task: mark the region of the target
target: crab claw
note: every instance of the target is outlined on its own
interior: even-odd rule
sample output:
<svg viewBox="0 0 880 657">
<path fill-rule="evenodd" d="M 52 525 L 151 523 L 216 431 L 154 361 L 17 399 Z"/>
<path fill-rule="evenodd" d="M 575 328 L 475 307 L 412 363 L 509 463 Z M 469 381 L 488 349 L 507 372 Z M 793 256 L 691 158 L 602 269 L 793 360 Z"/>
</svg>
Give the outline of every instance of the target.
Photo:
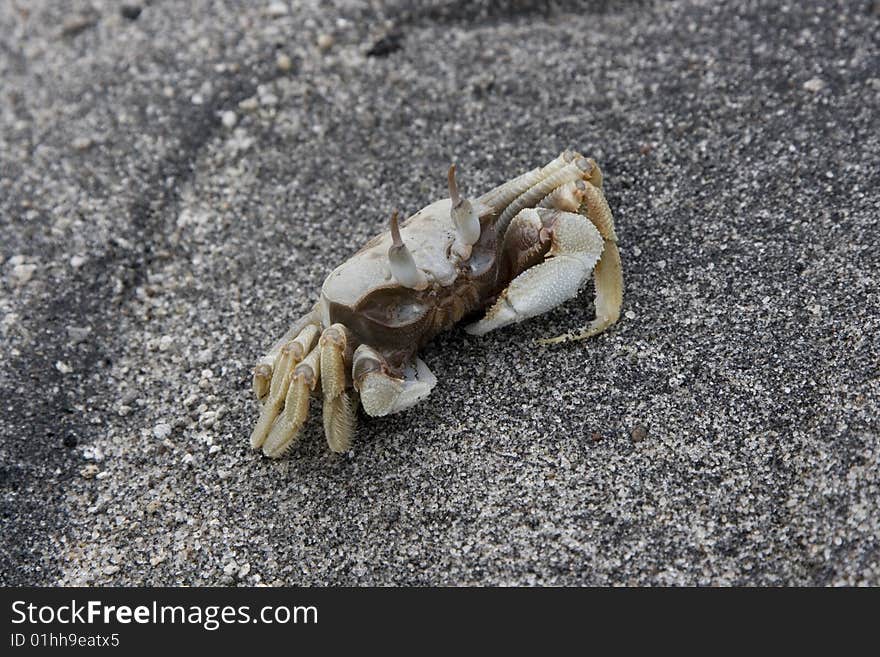
<svg viewBox="0 0 880 657">
<path fill-rule="evenodd" d="M 428 284 L 425 274 L 417 268 L 411 253 L 402 240 L 398 223 L 398 213 L 395 209 L 391 218 L 391 226 L 392 244 L 388 252 L 389 263 L 392 274 L 399 284 L 405 287 L 418 290 L 426 288 Z"/>
<path fill-rule="evenodd" d="M 461 197 L 458 190 L 456 179 L 456 167 L 453 163 L 448 170 L 448 183 L 451 202 L 451 217 L 456 229 L 458 242 L 469 251 L 472 246 L 479 240 L 481 232 L 479 218 L 470 200 Z"/>
</svg>

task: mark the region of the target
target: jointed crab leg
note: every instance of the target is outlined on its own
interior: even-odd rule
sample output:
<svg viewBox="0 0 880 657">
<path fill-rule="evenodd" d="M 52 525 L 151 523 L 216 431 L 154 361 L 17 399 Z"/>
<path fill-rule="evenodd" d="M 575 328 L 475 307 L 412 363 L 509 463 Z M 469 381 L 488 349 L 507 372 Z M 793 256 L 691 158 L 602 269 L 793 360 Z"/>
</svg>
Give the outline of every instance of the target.
<svg viewBox="0 0 880 657">
<path fill-rule="evenodd" d="M 576 180 L 565 184 L 559 187 L 545 197 L 538 205 L 538 207 L 549 208 L 553 208 L 569 212 L 577 212 L 581 206 L 587 187 L 587 183 L 583 180 Z"/>
<path fill-rule="evenodd" d="M 333 324 L 322 333 L 319 344 L 321 365 L 320 369 L 323 398 L 323 415 L 325 435 L 330 449 L 335 452 L 344 452 L 350 448 L 355 426 L 355 406 L 347 390 L 348 368 L 346 364 L 351 362 L 351 347 L 350 338 L 346 329 L 342 324 Z"/>
<path fill-rule="evenodd" d="M 277 351 L 267 398 L 263 406 L 259 420 L 251 435 L 251 445 L 255 448 L 260 447 L 263 443 L 282 407 L 297 366 L 312 348 L 318 333 L 318 327 L 314 325 L 306 325 L 294 339 L 287 342 Z"/>
<path fill-rule="evenodd" d="M 535 185 L 522 193 L 506 207 L 496 225 L 499 234 L 503 234 L 512 218 L 524 208 L 532 207 L 538 203 L 557 188 L 567 183 L 579 180 L 590 173 L 595 165 L 586 158 L 580 158 L 555 171 Z"/>
<path fill-rule="evenodd" d="M 314 390 L 318 382 L 320 374 L 320 358 L 321 350 L 319 345 L 311 351 L 305 359 L 295 368 L 285 401 L 283 411 L 276 420 L 262 446 L 265 455 L 275 458 L 281 456 L 290 448 L 298 437 L 308 413 L 310 393 Z"/>
<path fill-rule="evenodd" d="M 296 338 L 307 326 L 312 325 L 318 326 L 321 322 L 316 307 L 310 312 L 298 320 L 273 346 L 260 360 L 254 369 L 253 384 L 254 392 L 258 399 L 263 399 L 269 392 L 275 366 L 277 362 L 277 358 L 283 347 Z"/>
<path fill-rule="evenodd" d="M 506 207 L 523 193 L 530 189 L 556 171 L 575 159 L 576 155 L 571 151 L 565 151 L 545 166 L 534 169 L 485 194 L 479 199 L 481 203 L 500 208 Z"/>
</svg>

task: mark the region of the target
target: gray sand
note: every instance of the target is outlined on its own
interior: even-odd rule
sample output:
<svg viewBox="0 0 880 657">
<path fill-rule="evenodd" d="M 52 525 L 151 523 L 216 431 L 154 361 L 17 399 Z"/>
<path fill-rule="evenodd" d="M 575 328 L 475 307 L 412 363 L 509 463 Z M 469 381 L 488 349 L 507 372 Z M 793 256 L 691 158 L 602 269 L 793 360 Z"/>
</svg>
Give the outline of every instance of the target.
<svg viewBox="0 0 880 657">
<path fill-rule="evenodd" d="M 2 417 L 0 456 L 0 584 L 880 584 L 880 191 L 880 5 L 876 2 L 803 3 L 619 2 L 388 2 L 378 16 L 363 2 L 144 2 L 139 17 L 110 0 L 0 3 L 0 302 Z M 255 359 L 313 302 L 325 274 L 384 226 L 393 206 L 411 212 L 443 195 L 445 168 L 455 160 L 465 192 L 476 193 L 549 159 L 568 146 L 598 158 L 618 225 L 626 281 L 625 316 L 610 332 L 587 343 L 541 348 L 534 341 L 590 319 L 590 291 L 552 314 L 476 340 L 458 329 L 436 339 L 422 355 L 441 382 L 417 409 L 386 419 L 361 418 L 355 450 L 340 458 L 325 449 L 317 403 L 299 446 L 281 463 L 263 459 L 246 445 L 257 411 L 248 380 Z"/>
</svg>

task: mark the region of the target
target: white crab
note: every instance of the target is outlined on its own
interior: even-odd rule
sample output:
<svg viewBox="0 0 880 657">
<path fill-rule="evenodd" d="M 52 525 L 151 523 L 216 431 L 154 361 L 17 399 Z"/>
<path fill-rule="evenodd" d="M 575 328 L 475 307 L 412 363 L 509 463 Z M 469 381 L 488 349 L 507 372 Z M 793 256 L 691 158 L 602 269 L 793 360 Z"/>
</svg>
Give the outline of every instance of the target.
<svg viewBox="0 0 880 657">
<path fill-rule="evenodd" d="M 618 320 L 622 298 L 622 274 L 612 215 L 602 192 L 602 176 L 596 162 L 568 150 L 545 166 L 516 177 L 472 201 L 458 195 L 454 164 L 448 171 L 449 197 L 429 205 L 398 226 L 397 213 L 392 216 L 390 230 L 370 240 L 359 252 L 332 272 L 324 282 L 318 303 L 261 359 L 254 372 L 254 391 L 264 404 L 250 443 L 270 457 L 282 457 L 296 440 L 307 417 L 310 394 L 321 391 L 325 433 L 329 448 L 337 453 L 350 449 L 358 400 L 368 415 L 381 416 L 405 410 L 428 396 L 437 380 L 416 352 L 437 333 L 491 304 L 484 317 L 464 329 L 474 336 L 545 312 L 573 297 L 590 275 L 594 274 L 596 318 L 585 328 L 540 342 L 551 343 L 594 336 Z"/>
</svg>

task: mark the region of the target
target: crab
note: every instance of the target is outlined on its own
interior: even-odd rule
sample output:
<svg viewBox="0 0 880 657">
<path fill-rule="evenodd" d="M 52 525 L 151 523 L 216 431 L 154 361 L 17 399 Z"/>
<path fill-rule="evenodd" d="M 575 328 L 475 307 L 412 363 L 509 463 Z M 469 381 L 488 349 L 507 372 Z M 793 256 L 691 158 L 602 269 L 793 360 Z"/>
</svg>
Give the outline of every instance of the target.
<svg viewBox="0 0 880 657">
<path fill-rule="evenodd" d="M 577 295 L 583 283 L 594 276 L 596 318 L 582 328 L 538 341 L 545 344 L 584 339 L 599 334 L 619 319 L 623 290 L 621 264 L 612 215 L 602 190 L 603 177 L 595 161 L 568 149 L 544 166 L 529 171 L 472 200 L 460 195 L 454 163 L 448 170 L 449 197 L 430 204 L 401 223 L 396 211 L 391 216 L 390 229 L 367 242 L 355 255 L 331 272 L 324 282 L 318 302 L 261 358 L 254 371 L 253 388 L 263 407 L 249 441 L 252 447 L 275 459 L 285 455 L 299 437 L 308 414 L 310 396 L 322 395 L 324 432 L 330 450 L 343 453 L 351 448 L 358 403 L 369 416 L 378 417 L 400 412 L 426 399 L 438 381 L 417 353 L 434 335 L 487 308 L 483 317 L 465 327 L 466 332 L 475 336 L 545 313 Z"/>
</svg>

